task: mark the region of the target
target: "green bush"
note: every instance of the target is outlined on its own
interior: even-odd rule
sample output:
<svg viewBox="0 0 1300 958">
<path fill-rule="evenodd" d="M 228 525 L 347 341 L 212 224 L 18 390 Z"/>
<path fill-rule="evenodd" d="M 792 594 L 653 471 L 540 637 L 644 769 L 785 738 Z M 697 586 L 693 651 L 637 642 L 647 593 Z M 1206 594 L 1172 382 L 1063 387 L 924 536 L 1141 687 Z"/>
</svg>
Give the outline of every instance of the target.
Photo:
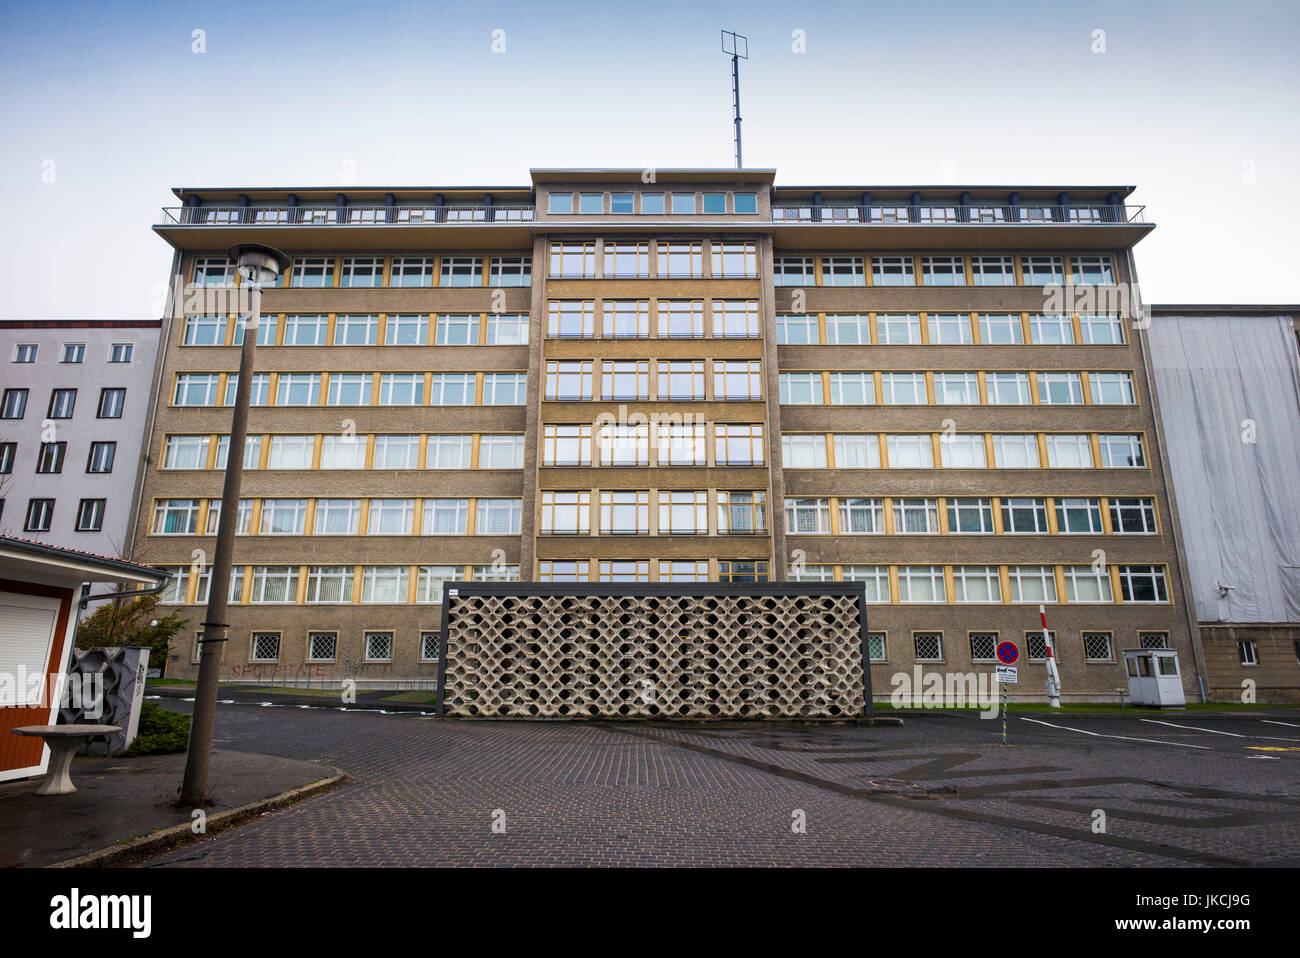
<svg viewBox="0 0 1300 958">
<path fill-rule="evenodd" d="M 143 702 L 141 710 L 137 735 L 129 748 L 121 754 L 129 756 L 183 752 L 187 749 L 191 724 L 190 716 L 168 710 L 152 702 Z"/>
</svg>

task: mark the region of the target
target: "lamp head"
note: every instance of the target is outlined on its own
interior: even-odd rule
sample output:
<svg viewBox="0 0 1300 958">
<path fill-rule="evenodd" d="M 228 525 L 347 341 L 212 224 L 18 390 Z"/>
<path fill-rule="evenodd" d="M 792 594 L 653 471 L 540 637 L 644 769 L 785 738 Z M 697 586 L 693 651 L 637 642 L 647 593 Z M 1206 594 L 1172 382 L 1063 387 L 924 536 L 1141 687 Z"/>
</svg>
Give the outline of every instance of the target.
<svg viewBox="0 0 1300 958">
<path fill-rule="evenodd" d="M 290 259 L 286 254 L 274 248 L 262 244 L 248 243 L 234 245 L 228 249 L 228 256 L 236 263 L 237 269 L 243 280 L 260 286 L 272 283 L 289 267 Z"/>
</svg>

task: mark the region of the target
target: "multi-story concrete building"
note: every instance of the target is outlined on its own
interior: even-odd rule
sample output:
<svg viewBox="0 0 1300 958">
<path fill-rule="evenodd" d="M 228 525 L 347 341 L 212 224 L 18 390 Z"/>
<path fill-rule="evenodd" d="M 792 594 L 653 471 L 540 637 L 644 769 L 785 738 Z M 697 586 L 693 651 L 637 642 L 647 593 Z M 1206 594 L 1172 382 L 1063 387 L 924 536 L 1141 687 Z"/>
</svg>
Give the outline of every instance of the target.
<svg viewBox="0 0 1300 958">
<path fill-rule="evenodd" d="M 126 556 L 145 427 L 161 321 L 96 320 L 40 321 L 0 320 L 0 533 L 112 557 Z"/>
<path fill-rule="evenodd" d="M 1197 615 L 1211 694 L 1217 700 L 1300 701 L 1300 481 L 1300 306 L 1164 305 L 1152 307 L 1149 336 L 1181 532 L 1185 544 L 1191 596 Z"/>
<path fill-rule="evenodd" d="M 773 170 L 537 170 L 529 187 L 300 190 L 181 189 L 156 231 L 175 248 L 173 294 L 164 327 L 134 559 L 175 567 L 174 603 L 202 603 L 207 585 L 189 570 L 194 549 L 211 549 L 241 328 L 234 314 L 204 301 L 233 277 L 223 250 L 233 242 L 262 241 L 292 254 L 293 267 L 264 297 L 234 586 L 227 668 L 343 669 L 360 676 L 433 674 L 442 582 L 496 576 L 550 581 L 859 580 L 872 603 L 870 654 L 878 693 L 896 671 L 990 669 L 998 640 L 1014 639 L 1024 652 L 1021 690 L 1040 695 L 1044 670 L 1038 604 L 1045 604 L 1068 697 L 1110 695 L 1124 684 L 1120 649 L 1161 643 L 1181 650 L 1188 690 L 1196 690 L 1196 658 L 1178 562 L 1143 336 L 1116 295 L 1133 283 L 1131 249 L 1150 229 L 1123 189 L 776 187 Z"/>
</svg>

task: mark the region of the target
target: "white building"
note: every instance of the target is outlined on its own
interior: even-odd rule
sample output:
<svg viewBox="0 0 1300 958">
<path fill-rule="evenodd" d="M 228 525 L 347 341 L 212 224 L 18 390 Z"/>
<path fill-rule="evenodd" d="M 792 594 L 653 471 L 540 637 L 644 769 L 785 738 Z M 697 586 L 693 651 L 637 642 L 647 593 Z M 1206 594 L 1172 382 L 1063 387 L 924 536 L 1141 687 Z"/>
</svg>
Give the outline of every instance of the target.
<svg viewBox="0 0 1300 958">
<path fill-rule="evenodd" d="M 112 557 L 125 557 L 158 343 L 160 321 L 75 320 L 61 321 L 0 320 L 0 533 Z"/>
</svg>

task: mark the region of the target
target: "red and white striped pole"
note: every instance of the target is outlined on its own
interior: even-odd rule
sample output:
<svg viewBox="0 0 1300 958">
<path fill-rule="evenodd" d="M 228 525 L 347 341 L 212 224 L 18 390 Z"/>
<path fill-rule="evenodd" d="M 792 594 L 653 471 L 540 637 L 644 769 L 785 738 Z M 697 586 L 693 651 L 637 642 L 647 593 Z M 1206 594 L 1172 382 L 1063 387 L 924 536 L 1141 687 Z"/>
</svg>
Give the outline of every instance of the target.
<svg viewBox="0 0 1300 958">
<path fill-rule="evenodd" d="M 1051 708 L 1060 708 L 1060 677 L 1050 637 L 1048 630 L 1044 606 L 1040 604 L 1039 608 L 1045 651 L 1047 675 L 1046 682 L 1046 692 Z"/>
</svg>

